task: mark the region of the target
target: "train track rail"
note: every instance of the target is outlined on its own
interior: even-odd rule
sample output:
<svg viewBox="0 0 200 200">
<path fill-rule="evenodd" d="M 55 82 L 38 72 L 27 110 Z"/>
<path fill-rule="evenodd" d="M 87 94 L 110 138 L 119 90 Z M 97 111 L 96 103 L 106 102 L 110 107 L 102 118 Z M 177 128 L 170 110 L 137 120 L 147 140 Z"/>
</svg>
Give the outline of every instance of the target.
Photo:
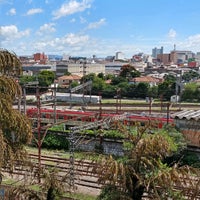
<svg viewBox="0 0 200 200">
<path fill-rule="evenodd" d="M 92 195 L 98 195 L 103 185 L 99 185 L 97 182 L 98 177 L 97 174 L 92 173 L 92 168 L 93 168 L 95 164 L 91 161 L 83 160 L 75 160 L 74 165 L 74 185 L 77 191 L 81 193 L 91 194 Z M 41 163 L 40 167 L 43 169 L 51 169 L 55 168 L 58 172 L 57 177 L 60 181 L 64 175 L 69 175 L 70 167 L 70 160 L 67 158 L 62 158 L 59 154 L 58 156 L 42 155 L 40 159 L 40 163 Z M 16 165 L 14 169 L 13 175 L 15 176 L 15 179 L 19 178 L 19 180 L 23 177 L 33 176 L 37 181 L 38 177 L 39 163 L 38 154 L 31 153 L 30 152 L 29 157 L 33 165 L 33 167 L 31 171 L 27 171 L 27 168 L 20 167 L 20 165 Z M 180 190 L 180 191 L 184 188 L 180 187 L 176 187 L 173 189 Z M 3 171 L 5 173 L 9 173 L 8 169 L 4 168 Z M 67 185 L 69 185 L 69 176 L 67 180 L 65 180 Z M 149 199 L 147 194 L 144 198 L 145 199 Z M 200 199 L 200 194 L 199 192 L 197 199 Z M 196 179 L 197 183 L 200 179 Z M 188 198 L 189 199 L 190 197 L 191 193 L 190 195 L 189 193 Z M 69 190 L 70 192 L 70 187 Z"/>
<path fill-rule="evenodd" d="M 74 165 L 74 188 L 78 189 L 76 190 L 87 194 L 95 195 L 99 194 L 100 191 L 102 186 L 97 183 L 97 175 L 93 174 L 92 172 L 92 168 L 93 164 L 89 161 L 75 160 Z M 70 169 L 70 160 L 66 158 L 62 158 L 58 156 L 52 156 L 42 155 L 40 159 L 40 168 L 43 169 L 56 169 L 57 173 L 56 176 L 58 180 L 61 180 L 65 175 L 67 178 L 65 181 L 67 186 L 69 186 L 68 190 L 70 191 L 71 190 L 69 181 L 70 177 L 69 173 Z M 23 176 L 24 177 L 34 178 L 36 181 L 40 178 L 38 176 L 39 166 L 39 162 L 38 155 L 36 154 L 30 153 L 29 156 L 30 159 L 32 164 L 31 169 L 30 171 L 27 171 L 28 167 L 21 167 L 21 165 L 16 165 L 12 174 L 15 177 L 16 181 L 21 180 Z M 5 168 L 4 167 L 3 172 L 4 173 L 9 173 L 9 169 Z"/>
</svg>

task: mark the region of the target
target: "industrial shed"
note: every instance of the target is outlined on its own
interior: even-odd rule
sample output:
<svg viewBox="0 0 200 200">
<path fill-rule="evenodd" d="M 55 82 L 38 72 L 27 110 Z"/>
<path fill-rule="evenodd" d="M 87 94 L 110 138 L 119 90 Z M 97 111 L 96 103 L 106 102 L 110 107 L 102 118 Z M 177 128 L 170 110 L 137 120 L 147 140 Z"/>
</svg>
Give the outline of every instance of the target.
<svg viewBox="0 0 200 200">
<path fill-rule="evenodd" d="M 191 146 L 195 147 L 200 148 L 200 110 L 182 110 L 184 111 L 177 112 L 171 115 L 171 116 L 174 120 L 176 125 L 180 130 L 188 141 L 188 145 Z"/>
</svg>

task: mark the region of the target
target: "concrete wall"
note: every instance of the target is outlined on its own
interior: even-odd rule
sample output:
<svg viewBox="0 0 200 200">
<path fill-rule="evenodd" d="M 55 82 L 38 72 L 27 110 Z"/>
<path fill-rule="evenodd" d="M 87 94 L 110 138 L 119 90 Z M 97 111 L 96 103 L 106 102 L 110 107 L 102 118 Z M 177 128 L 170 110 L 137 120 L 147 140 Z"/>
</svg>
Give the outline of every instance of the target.
<svg viewBox="0 0 200 200">
<path fill-rule="evenodd" d="M 87 151 L 98 151 L 102 150 L 102 153 L 110 155 L 123 156 L 124 154 L 123 146 L 123 142 L 122 140 L 118 140 L 103 138 L 101 143 L 99 138 L 86 138 L 88 139 L 81 140 L 81 142 L 77 145 L 76 150 Z M 99 149 L 99 147 L 101 148 L 100 142 L 102 145 L 102 149 Z"/>
</svg>

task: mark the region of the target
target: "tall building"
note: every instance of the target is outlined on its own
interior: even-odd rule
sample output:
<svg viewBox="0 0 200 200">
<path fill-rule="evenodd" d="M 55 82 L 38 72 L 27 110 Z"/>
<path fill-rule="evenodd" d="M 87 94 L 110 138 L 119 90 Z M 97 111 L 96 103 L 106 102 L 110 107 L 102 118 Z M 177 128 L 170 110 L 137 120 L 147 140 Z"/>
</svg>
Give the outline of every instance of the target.
<svg viewBox="0 0 200 200">
<path fill-rule="evenodd" d="M 156 46 L 153 50 L 152 48 L 152 56 L 153 58 L 157 58 L 158 53 L 159 54 L 163 54 L 163 48 L 162 46 L 159 50 Z"/>
<path fill-rule="evenodd" d="M 115 60 L 124 60 L 125 58 L 124 53 L 120 52 L 116 52 Z"/>
<path fill-rule="evenodd" d="M 173 52 L 172 50 L 170 54 L 171 56 L 171 61 L 175 64 L 179 64 L 177 65 L 184 64 L 186 61 L 187 63 L 189 59 L 194 58 L 194 53 L 190 51 L 183 51 L 173 50 Z"/>
<path fill-rule="evenodd" d="M 43 53 L 35 53 L 34 56 L 34 61 L 38 62 L 40 64 L 46 64 L 47 59 L 48 59 L 46 55 Z"/>
</svg>

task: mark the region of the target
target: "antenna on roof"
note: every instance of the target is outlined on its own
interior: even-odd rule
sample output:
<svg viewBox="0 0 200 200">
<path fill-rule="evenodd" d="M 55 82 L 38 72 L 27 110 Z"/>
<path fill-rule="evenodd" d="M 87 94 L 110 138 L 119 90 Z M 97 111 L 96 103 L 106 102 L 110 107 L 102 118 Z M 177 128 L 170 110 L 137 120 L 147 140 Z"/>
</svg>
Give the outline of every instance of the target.
<svg viewBox="0 0 200 200">
<path fill-rule="evenodd" d="M 174 51 L 176 51 L 176 44 L 174 44 Z"/>
</svg>

